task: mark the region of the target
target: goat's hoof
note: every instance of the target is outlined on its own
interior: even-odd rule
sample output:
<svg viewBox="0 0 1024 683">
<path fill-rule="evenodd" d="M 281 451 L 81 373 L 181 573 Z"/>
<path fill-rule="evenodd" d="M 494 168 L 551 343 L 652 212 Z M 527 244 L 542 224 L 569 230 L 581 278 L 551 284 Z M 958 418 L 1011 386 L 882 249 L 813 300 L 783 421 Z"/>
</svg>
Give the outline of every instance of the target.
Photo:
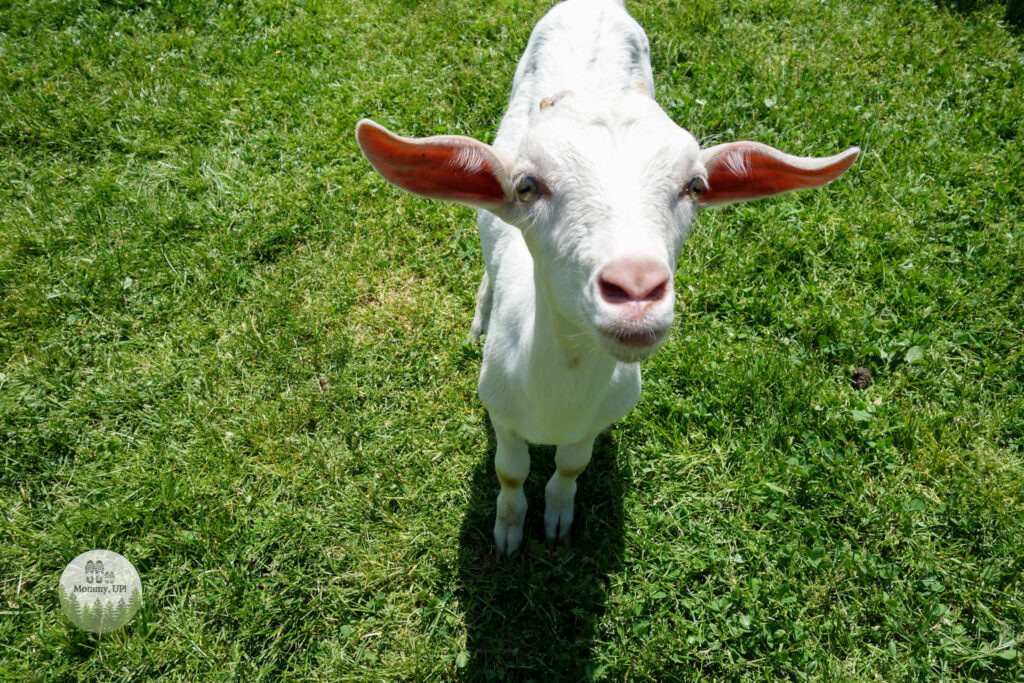
<svg viewBox="0 0 1024 683">
<path fill-rule="evenodd" d="M 559 538 L 547 538 L 545 542 L 548 555 L 556 559 L 560 559 L 560 548 L 567 548 L 571 546 L 570 535 L 566 535 Z"/>
<path fill-rule="evenodd" d="M 546 547 L 549 552 L 557 555 L 559 548 L 566 548 L 571 547 L 571 539 L 569 535 L 558 538 L 550 538 L 546 539 Z"/>
<path fill-rule="evenodd" d="M 545 511 L 545 537 L 551 547 L 556 543 L 564 546 L 569 546 L 574 514 L 572 506 L 556 507 L 549 504 Z"/>
<path fill-rule="evenodd" d="M 493 555 L 493 560 L 496 564 L 517 565 L 523 555 L 517 550 L 510 552 L 504 552 L 499 548 L 495 547 Z"/>
<path fill-rule="evenodd" d="M 522 543 L 523 531 L 523 525 L 507 526 L 499 522 L 495 524 L 494 532 L 494 536 L 496 552 L 499 557 L 513 555 L 518 551 Z"/>
<path fill-rule="evenodd" d="M 547 538 L 546 541 L 547 548 L 550 550 L 554 550 L 558 547 L 571 547 L 571 536 L 567 534 L 557 538 Z"/>
</svg>

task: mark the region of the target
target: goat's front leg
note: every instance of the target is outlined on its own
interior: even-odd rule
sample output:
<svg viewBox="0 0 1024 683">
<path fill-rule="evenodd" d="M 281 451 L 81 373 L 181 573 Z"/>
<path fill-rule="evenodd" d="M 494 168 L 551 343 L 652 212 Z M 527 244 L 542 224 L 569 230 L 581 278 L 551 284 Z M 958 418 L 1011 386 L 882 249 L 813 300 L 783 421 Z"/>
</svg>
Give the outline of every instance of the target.
<svg viewBox="0 0 1024 683">
<path fill-rule="evenodd" d="M 545 534 L 549 546 L 557 541 L 564 545 L 568 545 L 572 523 L 574 518 L 574 499 L 577 487 L 576 480 L 588 464 L 591 458 L 595 437 L 589 437 L 575 443 L 558 446 L 555 457 L 556 471 L 546 485 Z"/>
<path fill-rule="evenodd" d="M 495 427 L 497 445 L 495 459 L 495 469 L 501 488 L 497 501 L 497 511 L 494 532 L 495 545 L 499 554 L 511 554 L 518 550 L 522 540 L 527 503 L 523 488 L 530 466 L 530 458 L 526 441 L 515 432 Z"/>
</svg>

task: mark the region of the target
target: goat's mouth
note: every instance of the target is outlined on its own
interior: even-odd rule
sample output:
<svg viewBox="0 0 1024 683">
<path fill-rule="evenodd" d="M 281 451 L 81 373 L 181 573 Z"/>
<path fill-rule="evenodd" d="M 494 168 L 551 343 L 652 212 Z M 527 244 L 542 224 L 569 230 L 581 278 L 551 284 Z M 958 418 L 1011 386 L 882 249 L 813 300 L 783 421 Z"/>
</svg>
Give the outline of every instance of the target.
<svg viewBox="0 0 1024 683">
<path fill-rule="evenodd" d="M 644 348 L 654 346 L 664 337 L 664 331 L 642 331 L 640 332 L 625 332 L 613 333 L 609 336 L 613 337 L 617 342 L 626 346 L 634 348 Z"/>
<path fill-rule="evenodd" d="M 638 362 L 648 358 L 667 337 L 669 327 L 665 326 L 654 328 L 620 328 L 616 327 L 598 328 L 606 347 L 613 357 L 622 362 Z"/>
</svg>

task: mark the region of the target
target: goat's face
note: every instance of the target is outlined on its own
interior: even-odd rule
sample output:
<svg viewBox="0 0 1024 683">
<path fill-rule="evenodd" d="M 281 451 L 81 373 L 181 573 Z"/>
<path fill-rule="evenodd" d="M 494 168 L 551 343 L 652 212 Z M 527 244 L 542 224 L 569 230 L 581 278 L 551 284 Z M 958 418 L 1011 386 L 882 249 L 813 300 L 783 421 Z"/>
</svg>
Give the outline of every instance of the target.
<svg viewBox="0 0 1024 683">
<path fill-rule="evenodd" d="M 523 140 L 511 168 L 511 183 L 517 206 L 507 217 L 521 229 L 535 262 L 538 284 L 559 313 L 593 336 L 594 340 L 619 361 L 634 362 L 648 357 L 666 337 L 673 318 L 673 277 L 681 246 L 698 209 L 699 193 L 707 181 L 698 143 L 690 133 L 673 123 L 648 95 L 635 91 L 609 104 L 567 93 L 546 100 Z"/>
</svg>

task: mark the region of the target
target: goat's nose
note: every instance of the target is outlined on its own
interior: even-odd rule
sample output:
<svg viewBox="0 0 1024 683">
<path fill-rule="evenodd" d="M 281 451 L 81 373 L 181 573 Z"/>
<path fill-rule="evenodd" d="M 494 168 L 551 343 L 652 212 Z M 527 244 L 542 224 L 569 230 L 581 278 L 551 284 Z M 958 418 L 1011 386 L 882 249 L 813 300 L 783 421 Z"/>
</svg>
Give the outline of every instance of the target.
<svg viewBox="0 0 1024 683">
<path fill-rule="evenodd" d="M 612 304 L 641 303 L 652 303 L 663 299 L 669 287 L 670 274 L 667 268 L 657 260 L 645 258 L 621 258 L 606 265 L 598 274 L 598 282 L 601 295 L 605 301 Z"/>
</svg>

